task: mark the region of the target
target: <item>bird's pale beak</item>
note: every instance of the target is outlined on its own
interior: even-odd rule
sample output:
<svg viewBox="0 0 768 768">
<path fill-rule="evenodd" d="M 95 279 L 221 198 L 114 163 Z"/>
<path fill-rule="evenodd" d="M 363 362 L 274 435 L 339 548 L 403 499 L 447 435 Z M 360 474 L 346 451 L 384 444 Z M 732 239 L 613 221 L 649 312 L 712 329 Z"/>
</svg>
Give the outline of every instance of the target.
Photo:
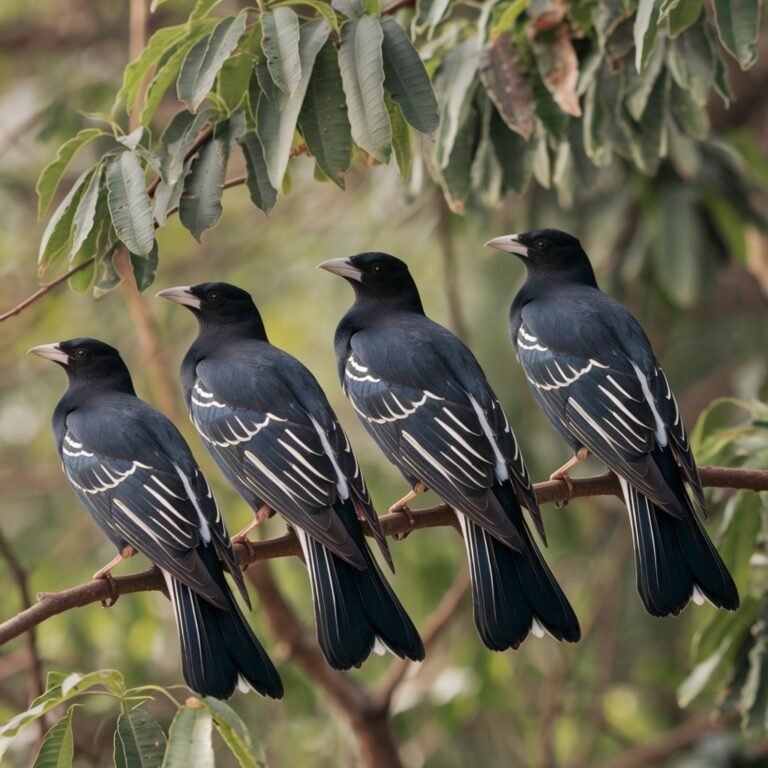
<svg viewBox="0 0 768 768">
<path fill-rule="evenodd" d="M 361 270 L 354 266 L 348 258 L 338 258 L 325 261 L 321 263 L 316 268 L 323 269 L 348 279 L 358 282 L 362 282 L 362 274 Z"/>
<path fill-rule="evenodd" d="M 39 345 L 31 348 L 27 352 L 27 354 L 33 354 L 40 357 L 51 360 L 64 365 L 68 365 L 69 358 L 66 352 L 62 350 L 58 343 L 57 343 Z"/>
<path fill-rule="evenodd" d="M 485 242 L 484 247 L 492 247 L 505 252 L 511 253 L 523 257 L 527 257 L 529 250 L 527 246 L 520 242 L 517 234 L 511 234 L 498 237 Z"/>
<path fill-rule="evenodd" d="M 196 309 L 200 309 L 201 305 L 201 300 L 193 294 L 189 286 L 179 286 L 162 290 L 156 293 L 156 297 L 164 298 L 174 302 L 180 304 Z"/>
</svg>

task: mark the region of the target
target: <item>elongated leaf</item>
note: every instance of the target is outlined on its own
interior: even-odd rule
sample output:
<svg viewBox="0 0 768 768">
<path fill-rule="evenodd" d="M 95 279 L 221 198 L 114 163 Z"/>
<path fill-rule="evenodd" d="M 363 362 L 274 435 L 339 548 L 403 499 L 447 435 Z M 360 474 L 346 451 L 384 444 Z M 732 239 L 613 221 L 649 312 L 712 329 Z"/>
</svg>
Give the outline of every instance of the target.
<svg viewBox="0 0 768 768">
<path fill-rule="evenodd" d="M 357 145 L 381 162 L 387 162 L 391 151 L 392 135 L 384 99 L 384 71 L 382 47 L 383 31 L 377 20 L 366 15 L 349 21 L 343 26 L 339 51 L 339 63 L 353 139 Z"/>
<path fill-rule="evenodd" d="M 89 259 L 95 259 L 92 263 L 70 277 L 68 282 L 71 289 L 77 292 L 84 292 L 91 286 L 96 272 L 96 261 L 99 256 L 107 252 L 118 241 L 112 225 L 107 203 L 106 194 L 101 194 L 98 200 L 92 228 L 79 250 L 70 256 L 69 267 L 75 267 Z"/>
<path fill-rule="evenodd" d="M 431 34 L 435 27 L 442 19 L 448 9 L 451 0 L 417 0 L 416 5 L 416 15 L 412 23 L 414 32 L 420 34 L 426 30 Z"/>
<path fill-rule="evenodd" d="M 657 35 L 661 4 L 661 0 L 639 0 L 637 12 L 635 18 L 633 32 L 635 47 L 635 65 L 637 72 L 641 72 L 652 53 Z"/>
<path fill-rule="evenodd" d="M 436 77 L 435 87 L 441 114 L 441 119 L 436 149 L 438 167 L 445 168 L 450 158 L 461 125 L 465 123 L 475 90 L 475 79 L 478 63 L 478 46 L 476 38 L 472 37 L 459 44 L 445 56 Z"/>
<path fill-rule="evenodd" d="M 281 7 L 266 12 L 261 16 L 262 28 L 262 46 L 266 59 L 267 68 L 275 85 L 287 96 L 291 95 L 300 82 L 301 76 L 301 63 L 299 49 L 299 21 L 294 11 L 287 7 Z"/>
<path fill-rule="evenodd" d="M 755 62 L 757 58 L 757 40 L 759 29 L 761 0 L 714 0 L 715 23 L 720 40 L 725 48 L 738 62 L 742 70 L 749 69 Z"/>
<path fill-rule="evenodd" d="M 541 79 L 560 109 L 567 114 L 577 117 L 581 116 L 577 87 L 579 72 L 577 56 L 566 24 L 560 24 L 550 34 L 537 36 L 534 40 L 533 47 Z"/>
<path fill-rule="evenodd" d="M 262 145 L 256 133 L 250 131 L 239 142 L 246 162 L 247 174 L 247 184 L 252 202 L 261 210 L 268 214 L 273 208 L 277 199 L 277 192 L 270 182 Z"/>
<path fill-rule="evenodd" d="M 534 125 L 534 102 L 532 89 L 525 74 L 521 61 L 513 46 L 511 38 L 503 35 L 493 40 L 491 44 L 480 51 L 478 61 L 478 68 L 481 80 L 501 117 L 509 128 L 521 136 L 526 142 L 530 139 Z"/>
<path fill-rule="evenodd" d="M 55 159 L 45 167 L 41 173 L 36 185 L 36 191 L 38 195 L 38 218 L 42 219 L 51 201 L 67 168 L 74 156 L 79 150 L 99 136 L 107 135 L 99 128 L 88 128 L 80 131 L 73 137 L 65 142 L 59 149 Z"/>
<path fill-rule="evenodd" d="M 145 175 L 135 151 L 127 151 L 121 153 L 107 164 L 106 177 L 109 210 L 116 233 L 131 253 L 147 256 L 152 252 L 155 243 L 152 210 L 145 184 Z"/>
<path fill-rule="evenodd" d="M 505 190 L 511 190 L 518 194 L 522 194 L 528 185 L 532 176 L 533 154 L 533 146 L 527 142 L 516 132 L 510 131 L 496 110 L 491 117 L 490 136 L 497 158 L 502 169 Z"/>
<path fill-rule="evenodd" d="M 317 56 L 298 120 L 300 129 L 309 150 L 324 174 L 340 187 L 344 188 L 343 174 L 350 167 L 352 144 L 351 132 L 335 46 L 329 40 Z"/>
<path fill-rule="evenodd" d="M 166 768 L 214 768 L 214 753 L 212 743 L 212 716 L 208 708 L 203 708 L 202 703 L 195 699 L 190 699 L 186 705 L 179 710 L 170 727 L 166 752 L 162 766 Z"/>
<path fill-rule="evenodd" d="M 290 156 L 291 147 L 299 116 L 317 55 L 330 35 L 330 25 L 324 20 L 319 19 L 302 25 L 300 33 L 301 79 L 298 85 L 281 110 L 262 94 L 259 100 L 256 117 L 257 131 L 263 148 L 271 185 L 278 191 L 281 187 Z"/>
<path fill-rule="evenodd" d="M 402 179 L 407 179 L 410 174 L 412 159 L 412 154 L 410 130 L 400 107 L 391 99 L 385 95 L 385 99 L 393 135 L 392 145 L 396 162 Z"/>
<path fill-rule="evenodd" d="M 466 113 L 465 122 L 457 133 L 457 137 L 447 164 L 441 169 L 439 181 L 450 209 L 455 213 L 463 213 L 470 194 L 470 174 L 473 157 L 473 151 L 477 141 L 480 127 L 478 117 L 472 110 Z"/>
<path fill-rule="evenodd" d="M 190 171 L 184 181 L 184 187 L 179 206 L 180 221 L 199 242 L 203 232 L 214 226 L 222 215 L 221 197 L 229 155 L 228 140 L 220 131 L 203 145 L 198 156 L 192 163 Z"/>
<path fill-rule="evenodd" d="M 704 25 L 700 22 L 689 28 L 669 44 L 667 56 L 668 69 L 676 83 L 681 89 L 689 91 L 692 98 L 702 106 L 706 106 L 714 75 L 716 60 L 712 53 Z"/>
<path fill-rule="evenodd" d="M 764 604 L 762 616 L 753 629 L 754 644 L 749 653 L 749 670 L 741 692 L 740 707 L 742 711 L 742 726 L 748 734 L 760 735 L 764 733 L 768 719 L 768 611 Z"/>
<path fill-rule="evenodd" d="M 385 75 L 384 86 L 392 98 L 399 106 L 405 119 L 417 130 L 429 135 L 438 127 L 439 119 L 437 104 L 427 72 L 421 59 L 405 31 L 391 16 L 385 16 L 380 21 L 383 34 L 382 46 L 384 71 Z"/>
<path fill-rule="evenodd" d="M 135 708 L 120 715 L 117 722 L 114 738 L 114 748 L 115 768 L 159 768 L 162 764 L 166 746 L 166 740 L 165 735 L 156 720 L 147 712 L 139 708 Z"/>
<path fill-rule="evenodd" d="M 95 170 L 83 192 L 73 218 L 72 243 L 69 255 L 71 259 L 80 249 L 93 228 L 97 206 L 101 192 L 101 185 L 103 166 L 100 162 Z"/>
<path fill-rule="evenodd" d="M 238 761 L 241 768 L 265 768 L 266 761 L 263 751 L 258 743 L 254 742 L 245 724 L 236 712 L 226 702 L 210 697 L 205 697 L 202 701 L 212 715 L 214 725 Z"/>
<path fill-rule="evenodd" d="M 195 6 L 190 15 L 190 21 L 206 18 L 212 9 L 222 1 L 220 0 L 197 0 Z"/>
<path fill-rule="evenodd" d="M 716 651 L 710 656 L 695 666 L 680 686 L 677 693 L 678 703 L 680 707 L 686 707 L 706 688 L 713 676 L 721 666 L 731 645 L 732 637 L 726 637 Z"/>
<path fill-rule="evenodd" d="M 35 699 L 28 709 L 16 715 L 0 727 L 0 759 L 4 754 L 15 735 L 49 711 L 95 686 L 101 685 L 119 696 L 125 692 L 124 679 L 118 670 L 101 670 L 83 675 L 78 673 L 67 675 L 56 673 L 49 673 L 45 692 Z"/>
<path fill-rule="evenodd" d="M 131 253 L 129 254 L 132 270 L 138 291 L 142 292 L 152 285 L 154 281 L 158 264 L 158 248 L 156 242 L 150 254 L 146 256 Z"/>
<path fill-rule="evenodd" d="M 318 13 L 329 23 L 336 34 L 340 31 L 339 19 L 333 7 L 323 0 L 302 0 L 301 5 L 310 7 Z M 286 2 L 276 3 L 269 4 L 271 9 L 295 6 L 296 4 L 295 0 L 286 0 Z"/>
<path fill-rule="evenodd" d="M 64 717 L 48 730 L 45 736 L 32 768 L 71 768 L 74 757 L 74 747 L 72 727 L 72 718 L 76 705 L 72 705 L 68 709 Z"/>
<path fill-rule="evenodd" d="M 640 74 L 628 71 L 625 94 L 627 109 L 634 120 L 639 122 L 643 115 L 654 86 L 663 66 L 665 55 L 665 43 L 663 39 L 655 46 L 653 53 Z"/>
<path fill-rule="evenodd" d="M 254 70 L 254 60 L 250 54 L 239 54 L 231 57 L 225 61 L 219 73 L 217 83 L 217 95 L 226 106 L 229 114 L 241 108 L 245 99 L 247 98 L 249 82 Z"/>
<path fill-rule="evenodd" d="M 697 21 L 701 12 L 702 6 L 702 0 L 679 0 L 676 2 L 663 2 L 660 22 L 666 18 L 670 37 L 674 38 Z"/>
<path fill-rule="evenodd" d="M 177 83 L 177 92 L 179 99 L 187 104 L 194 113 L 213 86 L 216 77 L 224 62 L 233 52 L 246 27 L 246 10 L 236 16 L 224 18 L 216 26 L 211 34 L 200 40 L 189 50 L 182 64 Z"/>
<path fill-rule="evenodd" d="M 38 255 L 39 274 L 41 275 L 51 266 L 67 253 L 71 235 L 74 216 L 87 183 L 94 172 L 93 168 L 84 172 L 77 180 L 52 215 L 44 231 L 39 248 Z"/>
<path fill-rule="evenodd" d="M 159 29 L 152 35 L 138 58 L 128 64 L 124 71 L 122 84 L 115 98 L 115 106 L 124 100 L 126 113 L 131 114 L 134 110 L 141 86 L 151 67 L 158 63 L 172 48 L 184 38 L 187 32 L 187 25 L 178 25 Z"/>
</svg>

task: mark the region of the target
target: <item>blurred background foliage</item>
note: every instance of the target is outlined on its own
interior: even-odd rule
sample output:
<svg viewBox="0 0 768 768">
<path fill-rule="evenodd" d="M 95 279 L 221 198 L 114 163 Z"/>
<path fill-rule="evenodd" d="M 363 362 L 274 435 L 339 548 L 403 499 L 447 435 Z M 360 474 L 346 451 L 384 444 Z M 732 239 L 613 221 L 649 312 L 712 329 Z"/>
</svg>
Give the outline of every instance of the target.
<svg viewBox="0 0 768 768">
<path fill-rule="evenodd" d="M 157 231 L 157 288 L 223 278 L 251 290 L 274 342 L 300 357 L 316 374 L 349 432 L 381 511 L 403 493 L 403 481 L 363 433 L 338 387 L 331 345 L 334 326 L 352 298 L 348 287 L 313 270 L 321 260 L 371 249 L 389 251 L 408 260 L 430 316 L 462 333 L 477 355 L 507 410 L 535 479 L 542 480 L 567 457 L 567 449 L 534 408 L 506 337 L 506 310 L 523 276 L 519 263 L 481 249 L 493 235 L 548 225 L 581 236 L 604 288 L 628 304 L 645 327 L 674 387 L 689 427 L 706 411 L 695 434 L 701 464 L 766 466 L 766 330 L 768 315 L 768 243 L 763 231 L 768 170 L 768 33 L 764 29 L 749 46 L 750 22 L 732 25 L 734 56 L 725 52 L 714 19 L 732 5 L 758 10 L 760 3 L 642 2 L 461 2 L 418 0 L 393 16 L 410 33 L 434 82 L 443 122 L 432 138 L 410 130 L 410 170 L 401 155 L 385 165 L 356 148 L 343 186 L 319 181 L 312 158 L 291 158 L 277 204 L 268 219 L 254 207 L 246 184 L 224 191 L 220 222 L 197 242 L 176 215 Z M 576 647 L 529 639 L 517 653 L 492 654 L 475 637 L 468 598 L 417 674 L 406 677 L 393 702 L 393 724 L 406 766 L 523 765 L 635 765 L 716 766 L 765 764 L 768 683 L 764 537 L 768 526 L 765 494 L 710 492 L 711 526 L 745 599 L 745 609 L 731 617 L 704 606 L 663 622 L 644 613 L 635 591 L 629 527 L 620 502 L 607 498 L 574 501 L 562 510 L 544 507 L 550 543 L 546 556 L 581 619 L 585 637 Z M 246 524 L 252 514 L 224 483 L 187 424 L 175 371 L 196 329 L 190 316 L 123 285 L 96 300 L 61 286 L 0 327 L 0 530 L 27 573 L 31 595 L 83 582 L 114 553 L 66 486 L 50 436 L 49 415 L 65 385 L 63 373 L 23 356 L 30 345 L 81 335 L 96 335 L 121 348 L 142 396 L 160 406 L 182 428 L 209 478 L 232 531 Z M 88 115 L 110 113 L 130 52 L 130 3 L 41 0 L 2 3 L 0 17 L 0 311 L 10 308 L 37 288 L 36 260 L 46 224 L 38 222 L 35 180 L 65 141 L 86 127 L 114 128 Z M 178 684 L 181 675 L 168 602 L 158 593 L 126 596 L 109 612 L 94 605 L 52 618 L 38 630 L 44 669 L 63 672 L 118 668 L 129 686 Z M 285 678 L 287 694 L 282 704 L 238 695 L 232 702 L 273 766 L 356 765 L 356 739 L 320 689 L 292 664 L 256 606 L 252 620 Z M 465 564 L 461 541 L 451 529 L 431 529 L 394 544 L 394 587 L 420 627 Z M 116 711 L 91 703 L 75 716 L 76 765 L 109 765 Z M 0 722 L 26 708 L 25 643 L 20 639 L 4 647 L 0 659 Z M 277 581 L 307 624 L 312 622 L 304 567 L 293 559 L 273 563 Z M 53 203 L 57 207 L 80 174 L 121 144 L 104 137 L 85 148 L 66 169 Z M 170 120 L 181 108 L 170 90 L 142 134 L 144 166 Z M 185 22 L 193 3 L 169 0 L 148 17 L 150 31 Z M 22 607 L 8 563 L 0 558 L 4 619 Z M 514 105 L 500 104 L 492 69 L 498 64 L 517 88 Z M 39 734 L 29 728 L 4 759 L 25 764 Z M 391 660 L 374 657 L 354 677 L 371 686 L 385 674 Z M 66 268 L 74 233 L 69 229 L 47 280 Z M 165 727 L 175 710 L 159 696 L 151 710 Z M 216 18 L 237 15 L 245 5 L 228 0 L 212 11 Z M 123 107 L 111 115 L 125 134 L 133 127 Z M 242 157 L 233 155 L 228 178 L 248 173 Z M 457 59 L 484 48 L 479 70 Z M 721 396 L 736 397 L 747 406 L 708 405 Z M 380 5 L 366 2 L 356 10 L 377 19 Z M 277 536 L 284 526 L 272 519 L 260 534 Z M 224 119 L 226 110 L 214 100 L 212 120 Z M 217 765 L 231 760 L 217 741 Z M 306 3 L 300 15 L 314 18 L 316 4 Z M 555 57 L 562 80 L 545 67 Z M 637 751 L 659 744 L 657 755 Z"/>
</svg>

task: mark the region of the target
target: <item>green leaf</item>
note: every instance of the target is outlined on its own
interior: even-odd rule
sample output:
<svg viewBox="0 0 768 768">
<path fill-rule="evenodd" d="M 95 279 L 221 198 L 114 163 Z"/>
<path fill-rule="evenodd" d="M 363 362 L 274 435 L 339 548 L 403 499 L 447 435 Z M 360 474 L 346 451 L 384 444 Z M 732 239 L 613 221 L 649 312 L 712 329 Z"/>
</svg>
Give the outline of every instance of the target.
<svg viewBox="0 0 768 768">
<path fill-rule="evenodd" d="M 267 214 L 273 209 L 277 199 L 277 192 L 270 182 L 269 175 L 264 155 L 264 151 L 258 136 L 255 132 L 249 132 L 239 141 L 246 163 L 247 175 L 246 180 L 251 200 L 255 206 Z"/>
<path fill-rule="evenodd" d="M 139 708 L 134 708 L 123 713 L 118 717 L 114 738 L 114 752 L 115 768 L 159 768 L 162 764 L 166 746 L 165 734 L 155 719 L 147 712 Z"/>
<path fill-rule="evenodd" d="M 694 667 L 678 688 L 677 697 L 679 706 L 685 708 L 706 688 L 710 681 L 721 666 L 731 646 L 732 637 L 725 637 L 720 645 L 714 653 Z"/>
<path fill-rule="evenodd" d="M 698 19 L 701 12 L 702 4 L 702 0 L 666 0 L 662 5 L 662 9 L 659 21 L 660 22 L 666 18 L 668 27 L 669 36 L 675 38 L 686 29 L 694 24 Z"/>
<path fill-rule="evenodd" d="M 342 28 L 339 52 L 339 63 L 353 139 L 357 145 L 381 162 L 387 162 L 390 156 L 392 136 L 390 123 L 384 100 L 384 71 L 382 47 L 383 31 L 377 20 L 369 16 L 363 16 L 347 22 Z"/>
<path fill-rule="evenodd" d="M 441 120 L 437 138 L 436 155 L 437 163 L 440 168 L 445 168 L 453 152 L 453 147 L 459 132 L 459 127 L 465 123 L 472 104 L 472 100 L 476 89 L 476 77 L 478 62 L 478 44 L 476 38 L 472 37 L 464 41 L 451 50 L 444 58 L 435 78 L 435 90 L 440 108 Z"/>
<path fill-rule="evenodd" d="M 193 161 L 189 172 L 184 180 L 184 187 L 179 206 L 180 221 L 199 242 L 203 232 L 215 226 L 222 214 L 221 199 L 232 139 L 227 123 L 217 125 L 214 135 L 202 147 L 199 154 Z"/>
<path fill-rule="evenodd" d="M 635 66 L 638 73 L 642 71 L 654 48 L 657 34 L 660 11 L 660 0 L 639 0 L 637 12 L 635 18 L 633 30 L 633 36 L 635 44 Z"/>
<path fill-rule="evenodd" d="M 300 31 L 298 17 L 292 9 L 287 7 L 280 7 L 262 14 L 262 46 L 266 59 L 266 64 L 273 82 L 286 96 L 290 96 L 301 81 L 301 64 L 299 48 Z"/>
<path fill-rule="evenodd" d="M 201 701 L 193 698 L 188 701 L 186 706 L 180 708 L 170 727 L 166 752 L 162 768 L 214 768 L 214 754 L 212 742 L 212 716 L 209 709 L 204 707 Z"/>
<path fill-rule="evenodd" d="M 761 735 L 765 733 L 766 725 L 768 718 L 768 618 L 766 614 L 768 610 L 764 605 L 762 617 L 753 630 L 755 637 L 753 646 L 749 653 L 749 671 L 741 693 L 740 707 L 742 711 L 742 726 L 748 735 Z"/>
<path fill-rule="evenodd" d="M 450 209 L 455 213 L 463 213 L 470 194 L 471 186 L 471 180 L 470 176 L 472 164 L 474 148 L 477 142 L 479 131 L 479 121 L 474 110 L 469 110 L 466 114 L 464 123 L 460 126 L 447 163 L 440 171 L 439 182 L 443 190 L 446 201 Z"/>
<path fill-rule="evenodd" d="M 503 186 L 503 171 L 499 163 L 491 140 L 490 129 L 492 115 L 495 110 L 490 100 L 486 99 L 482 110 L 479 141 L 470 171 L 471 186 L 475 195 L 482 205 L 488 208 L 494 208 L 500 202 Z"/>
<path fill-rule="evenodd" d="M 300 32 L 301 80 L 280 111 L 263 93 L 259 98 L 256 117 L 257 132 L 263 148 L 271 185 L 277 190 L 281 188 L 290 157 L 290 152 L 299 115 L 310 80 L 316 57 L 328 38 L 331 26 L 325 21 L 320 19 L 302 24 Z"/>
<path fill-rule="evenodd" d="M 74 156 L 79 150 L 99 136 L 108 135 L 99 128 L 88 128 L 80 131 L 73 137 L 68 140 L 60 147 L 54 160 L 45 167 L 41 173 L 36 185 L 36 190 L 38 197 L 38 218 L 42 220 L 66 170 Z"/>
<path fill-rule="evenodd" d="M 324 174 L 340 187 L 344 188 L 344 172 L 350 167 L 352 146 L 351 132 L 335 46 L 330 41 L 325 43 L 316 60 L 298 120 L 300 129 L 309 150 Z"/>
<path fill-rule="evenodd" d="M 760 21 L 760 0 L 714 0 L 714 11 L 715 25 L 721 42 L 725 48 L 738 62 L 742 70 L 749 69 L 757 59 L 757 43 Z"/>
<path fill-rule="evenodd" d="M 665 46 L 663 38 L 654 49 L 642 72 L 638 74 L 632 71 L 627 72 L 628 80 L 626 87 L 626 104 L 628 112 L 635 121 L 639 122 L 642 118 L 654 86 L 664 64 L 665 52 Z"/>
<path fill-rule="evenodd" d="M 70 251 L 70 259 L 80 250 L 89 234 L 93 230 L 97 206 L 100 198 L 103 164 L 99 163 L 83 192 L 73 218 L 72 237 L 72 243 Z"/>
<path fill-rule="evenodd" d="M 226 106 L 228 115 L 241 108 L 247 96 L 250 79 L 254 71 L 254 62 L 251 56 L 247 54 L 239 54 L 231 57 L 224 63 L 219 73 L 217 83 L 217 95 Z"/>
<path fill-rule="evenodd" d="M 4 755 L 13 737 L 47 712 L 95 686 L 101 686 L 121 697 L 125 690 L 123 676 L 116 670 L 101 670 L 86 674 L 74 673 L 67 675 L 59 673 L 49 673 L 45 692 L 31 703 L 28 709 L 16 715 L 0 727 L 0 759 Z"/>
<path fill-rule="evenodd" d="M 709 136 L 710 125 L 707 110 L 696 102 L 686 90 L 681 89 L 674 83 L 670 100 L 672 112 L 685 132 L 699 141 L 703 141 Z"/>
<path fill-rule="evenodd" d="M 113 224 L 118 237 L 131 253 L 148 256 L 155 246 L 154 227 L 151 204 L 145 187 L 145 175 L 135 151 L 125 151 L 113 158 L 106 166 L 106 181 L 109 209 Z"/>
<path fill-rule="evenodd" d="M 115 106 L 124 100 L 126 112 L 131 115 L 135 107 L 142 85 L 151 68 L 155 65 L 176 45 L 187 35 L 187 25 L 179 25 L 160 29 L 152 35 L 138 58 L 127 65 L 124 71 L 122 84 L 115 98 Z"/>
<path fill-rule="evenodd" d="M 83 172 L 77 180 L 51 216 L 42 236 L 38 253 L 39 272 L 41 275 L 56 262 L 59 258 L 67 253 L 72 229 L 72 223 L 84 189 L 91 176 L 96 171 L 94 167 Z"/>
<path fill-rule="evenodd" d="M 212 9 L 222 1 L 220 0 L 197 0 L 195 6 L 190 15 L 189 21 L 193 22 L 207 17 Z"/>
<path fill-rule="evenodd" d="M 246 27 L 247 11 L 243 10 L 237 16 L 224 18 L 216 25 L 211 34 L 195 43 L 184 59 L 177 81 L 177 90 L 178 98 L 189 106 L 190 110 L 195 112 L 213 86 L 215 78 L 225 61 L 233 52 Z"/>
<path fill-rule="evenodd" d="M 491 29 L 489 37 L 492 40 L 496 39 L 498 36 L 514 30 L 519 17 L 527 8 L 530 4 L 530 0 L 514 0 L 508 4 L 503 12 Z"/>
<path fill-rule="evenodd" d="M 117 287 L 123 280 L 122 276 L 118 273 L 114 263 L 114 258 L 118 251 L 122 246 L 116 245 L 99 260 L 98 264 L 102 269 L 101 276 L 97 278 L 93 291 L 94 298 L 98 298 Z"/>
<path fill-rule="evenodd" d="M 400 172 L 401 178 L 406 179 L 410 175 L 412 160 L 412 154 L 410 130 L 402 112 L 399 106 L 395 103 L 387 96 L 385 96 L 386 104 L 392 129 L 393 140 L 392 141 L 396 163 Z"/>
<path fill-rule="evenodd" d="M 140 293 L 147 289 L 154 281 L 158 264 L 158 249 L 156 241 L 154 247 L 150 254 L 146 256 L 132 253 L 129 253 L 132 270 L 137 288 Z"/>
<path fill-rule="evenodd" d="M 266 768 L 266 759 L 260 745 L 254 742 L 245 724 L 236 712 L 226 702 L 210 697 L 206 697 L 201 701 L 208 709 L 213 717 L 213 724 L 238 761 L 241 768 Z"/>
<path fill-rule="evenodd" d="M 450 0 L 417 0 L 416 5 L 416 14 L 412 23 L 414 33 L 420 34 L 428 30 L 430 37 L 432 32 L 436 26 L 443 18 L 450 4 Z"/>
<path fill-rule="evenodd" d="M 427 72 L 420 57 L 403 28 L 390 16 L 385 16 L 379 21 L 383 32 L 382 49 L 385 78 L 384 87 L 399 106 L 405 119 L 417 130 L 429 135 L 438 127 L 439 119 L 437 104 Z"/>
<path fill-rule="evenodd" d="M 333 7 L 323 0 L 302 0 L 300 5 L 310 7 L 322 16 L 331 26 L 334 32 L 338 35 L 340 29 L 339 18 Z M 269 4 L 272 10 L 283 7 L 291 7 L 296 5 L 296 0 L 287 0 L 285 2 Z"/>
<path fill-rule="evenodd" d="M 74 757 L 74 747 L 72 727 L 72 719 L 74 710 L 77 705 L 72 705 L 68 709 L 64 717 L 48 730 L 44 738 L 32 768 L 71 768 Z"/>
<path fill-rule="evenodd" d="M 491 117 L 490 136 L 495 152 L 503 173 L 504 188 L 513 190 L 516 194 L 522 194 L 528 185 L 532 175 L 533 153 L 533 146 L 527 142 L 516 132 L 509 130 L 499 113 L 495 110 Z"/>
<path fill-rule="evenodd" d="M 510 36 L 500 35 L 480 51 L 478 63 L 480 78 L 499 115 L 510 130 L 520 135 L 526 142 L 530 140 L 534 126 L 534 101 L 533 92 L 520 57 Z"/>
<path fill-rule="evenodd" d="M 711 48 L 703 23 L 699 22 L 685 31 L 670 43 L 667 48 L 667 61 L 669 70 L 674 80 L 681 89 L 689 91 L 694 101 L 702 106 L 706 106 L 714 75 L 716 60 Z"/>
</svg>

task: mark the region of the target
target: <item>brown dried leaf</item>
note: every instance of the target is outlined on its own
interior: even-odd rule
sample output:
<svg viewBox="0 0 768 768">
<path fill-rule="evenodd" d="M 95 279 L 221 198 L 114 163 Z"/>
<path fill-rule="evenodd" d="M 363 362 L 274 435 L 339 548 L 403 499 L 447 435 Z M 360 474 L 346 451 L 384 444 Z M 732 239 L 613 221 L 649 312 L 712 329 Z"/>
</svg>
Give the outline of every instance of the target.
<svg viewBox="0 0 768 768">
<path fill-rule="evenodd" d="M 537 37 L 533 42 L 533 47 L 542 79 L 558 105 L 566 113 L 578 118 L 582 114 L 576 90 L 579 72 L 577 56 L 572 43 L 567 24 L 562 24 L 547 35 Z"/>
<path fill-rule="evenodd" d="M 558 0 L 536 0 L 528 7 L 528 14 L 532 20 L 529 29 L 529 34 L 534 38 L 561 25 L 569 9 L 568 4 Z"/>
<path fill-rule="evenodd" d="M 534 127 L 533 113 L 534 109 L 533 91 L 526 77 L 519 57 L 508 36 L 502 35 L 480 51 L 478 68 L 481 80 L 498 111 L 507 126 L 522 137 L 525 141 L 529 141 Z"/>
</svg>

